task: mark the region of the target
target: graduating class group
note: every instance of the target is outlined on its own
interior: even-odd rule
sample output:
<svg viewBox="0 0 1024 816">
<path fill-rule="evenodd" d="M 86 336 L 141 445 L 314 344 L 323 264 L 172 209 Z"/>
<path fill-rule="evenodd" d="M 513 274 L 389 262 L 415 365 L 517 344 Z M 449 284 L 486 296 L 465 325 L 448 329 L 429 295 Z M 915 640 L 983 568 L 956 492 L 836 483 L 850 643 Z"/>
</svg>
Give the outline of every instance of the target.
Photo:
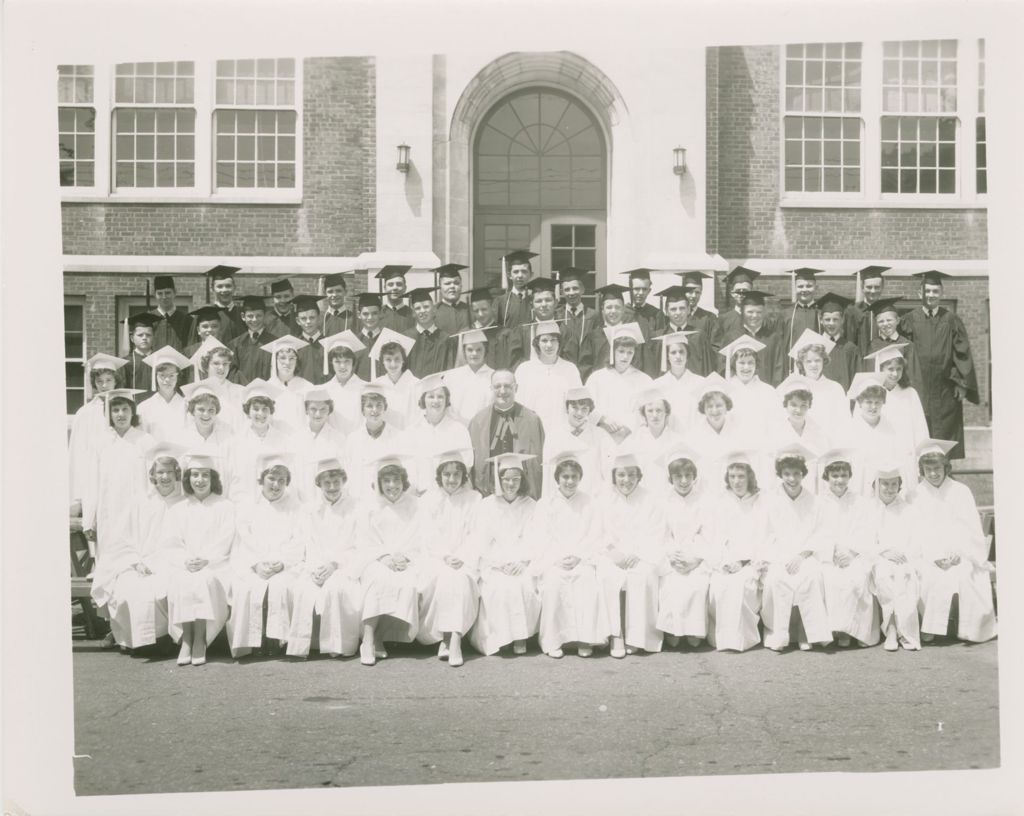
<svg viewBox="0 0 1024 816">
<path fill-rule="evenodd" d="M 438 657 L 460 667 L 465 642 L 484 655 L 525 652 L 532 636 L 552 659 L 606 648 L 612 657 L 709 645 L 721 650 L 855 645 L 914 650 L 951 626 L 959 639 L 985 642 L 997 633 L 986 541 L 971 490 L 951 477 L 950 460 L 963 456 L 962 399 L 978 402 L 978 387 L 963 323 L 940 304 L 943 273 L 920 273 L 921 306 L 901 317 L 883 291 L 885 266 L 857 273 L 857 301 L 818 291 L 814 268 L 793 270 L 794 305 L 767 315 L 755 270 L 737 266 L 725 278 L 731 303 L 717 315 L 698 306 L 706 273 L 686 272 L 651 304 L 651 269 L 631 270 L 629 288 L 612 283 L 597 290 L 597 310 L 583 304 L 586 275 L 576 268 L 534 278 L 528 251 L 505 256 L 507 290 L 463 289 L 459 264 L 435 269 L 434 287 L 407 290 L 404 266 L 386 266 L 376 275 L 381 292 L 359 294 L 350 306 L 344 275 L 326 275 L 321 296 L 296 295 L 287 279 L 271 285 L 272 304 L 260 295 L 236 299 L 234 266 L 208 271 L 215 302 L 188 313 L 176 308 L 174 278 L 155 277 L 156 310 L 131 317 L 128 358 L 96 353 L 86 364 L 87 401 L 73 419 L 70 441 L 71 505 L 97 557 L 91 594 L 122 650 L 137 649 L 166 634 L 180 644 L 179 665 L 204 665 L 208 645 L 223 628 L 235 659 L 260 654 L 355 656 L 373 666 L 394 642 L 438 644 Z"/>
</svg>

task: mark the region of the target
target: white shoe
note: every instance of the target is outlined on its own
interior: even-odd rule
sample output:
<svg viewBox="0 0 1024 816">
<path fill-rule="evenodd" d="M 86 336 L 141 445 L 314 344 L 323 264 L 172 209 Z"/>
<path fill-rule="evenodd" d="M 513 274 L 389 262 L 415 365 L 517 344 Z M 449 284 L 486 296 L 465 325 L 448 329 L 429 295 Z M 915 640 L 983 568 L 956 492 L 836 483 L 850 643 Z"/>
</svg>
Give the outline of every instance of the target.
<svg viewBox="0 0 1024 816">
<path fill-rule="evenodd" d="M 527 653 L 527 648 L 525 640 L 518 640 L 513 642 L 513 653 L 516 655 L 523 655 Z"/>
<path fill-rule="evenodd" d="M 686 639 L 687 644 L 691 647 L 698 647 L 701 643 L 703 639 L 699 637 L 695 636 L 687 636 Z"/>
<path fill-rule="evenodd" d="M 376 654 L 371 644 L 364 644 L 360 648 L 360 661 L 363 666 L 373 666 L 376 662 Z"/>
<path fill-rule="evenodd" d="M 577 652 L 578 656 L 584 658 L 588 658 L 592 656 L 593 652 L 593 647 L 589 645 L 579 645 Z"/>
<path fill-rule="evenodd" d="M 461 667 L 464 663 L 463 654 L 459 653 L 450 655 L 448 662 L 449 666 L 454 667 Z"/>
<path fill-rule="evenodd" d="M 932 642 L 935 636 L 935 635 L 929 633 L 925 633 L 921 632 L 921 638 L 922 642 L 927 643 Z"/>
<path fill-rule="evenodd" d="M 849 646 L 851 642 L 849 635 L 845 634 L 840 634 L 837 639 L 837 643 L 839 647 L 845 648 Z"/>
<path fill-rule="evenodd" d="M 564 651 L 560 648 L 556 648 L 547 652 L 548 656 L 555 659 L 561 659 L 564 655 Z"/>
<path fill-rule="evenodd" d="M 450 656 L 449 648 L 447 644 L 442 641 L 439 646 L 437 655 L 440 660 L 448 660 Z"/>
<path fill-rule="evenodd" d="M 674 648 L 679 646 L 680 642 L 680 637 L 675 635 L 667 634 L 665 636 L 665 642 L 669 647 Z"/>
<path fill-rule="evenodd" d="M 186 666 L 192 664 L 192 659 L 191 644 L 183 640 L 181 646 L 177 660 L 177 666 Z"/>
<path fill-rule="evenodd" d="M 812 647 L 810 643 L 801 641 L 798 645 L 799 651 L 811 651 Z"/>
<path fill-rule="evenodd" d="M 610 654 L 612 658 L 620 659 L 625 658 L 627 654 L 627 650 L 624 645 L 624 639 L 621 637 L 612 637 L 611 640 Z"/>
</svg>

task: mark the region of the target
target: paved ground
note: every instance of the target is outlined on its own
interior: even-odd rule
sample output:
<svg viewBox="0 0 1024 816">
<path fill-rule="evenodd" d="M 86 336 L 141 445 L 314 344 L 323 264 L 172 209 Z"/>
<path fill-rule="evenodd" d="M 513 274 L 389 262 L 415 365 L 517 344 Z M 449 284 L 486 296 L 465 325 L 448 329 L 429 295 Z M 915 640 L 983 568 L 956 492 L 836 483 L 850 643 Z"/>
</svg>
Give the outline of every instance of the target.
<svg viewBox="0 0 1024 816">
<path fill-rule="evenodd" d="M 609 778 L 810 771 L 864 771 L 987 768 L 999 765 L 997 643 L 970 646 L 954 642 L 889 655 L 880 648 L 778 655 L 760 648 L 741 655 L 706 651 L 631 657 L 619 662 L 606 656 L 556 661 L 536 653 L 520 658 L 470 658 L 462 669 L 451 669 L 422 647 L 407 647 L 370 669 L 353 660 L 313 659 L 303 665 L 282 659 L 236 664 L 222 655 L 202 669 L 178 668 L 173 660 L 129 657 L 77 640 L 74 651 L 76 735 L 76 789 L 79 795 L 540 779 Z"/>
</svg>

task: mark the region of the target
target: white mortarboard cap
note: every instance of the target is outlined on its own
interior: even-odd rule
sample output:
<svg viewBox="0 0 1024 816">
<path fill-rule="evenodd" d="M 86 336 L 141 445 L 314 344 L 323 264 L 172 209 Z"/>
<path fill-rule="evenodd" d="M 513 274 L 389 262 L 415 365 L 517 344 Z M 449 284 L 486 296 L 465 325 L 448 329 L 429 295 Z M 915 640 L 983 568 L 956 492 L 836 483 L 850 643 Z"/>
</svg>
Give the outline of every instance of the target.
<svg viewBox="0 0 1024 816">
<path fill-rule="evenodd" d="M 929 438 L 918 444 L 915 450 L 915 456 L 918 460 L 925 455 L 936 454 L 946 455 L 958 444 L 954 441 Z"/>
<path fill-rule="evenodd" d="M 557 452 L 547 458 L 546 463 L 550 466 L 554 468 L 565 462 L 573 462 L 580 464 L 582 459 L 586 457 L 588 451 L 583 448 L 576 448 L 572 449 L 564 449 Z"/>
<path fill-rule="evenodd" d="M 613 470 L 620 468 L 635 467 L 642 469 L 636 454 L 633 450 L 624 450 L 616 453 L 613 458 L 612 465 Z"/>
<path fill-rule="evenodd" d="M 220 395 L 217 390 L 210 385 L 205 381 L 201 381 L 195 383 L 187 384 L 181 387 L 184 398 L 188 401 L 204 396 L 215 396 L 219 401 Z"/>
<path fill-rule="evenodd" d="M 817 460 L 818 465 L 823 468 L 836 463 L 843 462 L 852 465 L 855 454 L 853 450 L 849 448 L 836 447 L 830 449 L 819 456 Z"/>
<path fill-rule="evenodd" d="M 302 395 L 303 402 L 333 402 L 331 395 L 323 386 L 313 386 L 313 387 L 305 389 Z"/>
<path fill-rule="evenodd" d="M 390 451 L 383 454 L 370 462 L 375 472 L 379 473 L 384 468 L 390 466 L 395 466 L 405 468 L 405 463 L 401 454 L 396 451 Z"/>
<path fill-rule="evenodd" d="M 340 460 L 336 457 L 326 457 L 316 461 L 314 467 L 314 480 L 324 473 L 333 470 L 345 470 Z"/>
<path fill-rule="evenodd" d="M 593 394 L 590 389 L 584 386 L 568 388 L 565 393 L 565 401 L 579 401 L 588 399 L 595 403 L 595 401 Z"/>
<path fill-rule="evenodd" d="M 474 343 L 485 343 L 489 341 L 486 334 L 482 329 L 473 328 L 465 331 L 461 332 L 456 335 L 459 339 L 459 345 L 463 346 Z"/>
<path fill-rule="evenodd" d="M 869 360 L 873 360 L 875 365 L 875 371 L 879 371 L 882 365 L 894 359 L 906 359 L 902 351 L 910 344 L 904 343 L 894 343 L 886 346 L 870 354 L 866 355 L 864 359 Z"/>
<path fill-rule="evenodd" d="M 884 387 L 882 376 L 875 372 L 856 372 L 847 393 L 847 398 L 851 400 L 856 400 L 863 392 L 867 388 L 873 386 Z"/>
<path fill-rule="evenodd" d="M 251 381 L 245 388 L 243 392 L 242 399 L 243 405 L 251 399 L 258 397 L 262 397 L 276 402 L 282 392 L 279 387 L 266 381 L 261 378 L 258 378 Z"/>
<path fill-rule="evenodd" d="M 444 378 L 441 373 L 436 373 L 425 376 L 416 384 L 416 388 L 417 398 L 422 396 L 430 392 L 444 387 L 445 383 Z"/>
<path fill-rule="evenodd" d="M 461 462 L 466 468 L 468 472 L 472 465 L 472 450 L 468 449 L 458 449 L 456 450 L 449 450 L 433 454 L 432 459 L 435 470 L 444 464 L 451 462 Z"/>
<path fill-rule="evenodd" d="M 370 356 L 374 359 L 380 359 L 382 349 L 384 345 L 394 342 L 400 345 L 403 349 L 406 355 L 410 353 L 415 343 L 414 339 L 384 326 L 370 352 Z"/>
<path fill-rule="evenodd" d="M 271 450 L 257 454 L 255 462 L 257 476 L 264 471 L 274 467 L 281 466 L 287 468 L 291 473 L 293 466 L 293 460 L 294 456 L 291 452 L 282 450 Z"/>
<path fill-rule="evenodd" d="M 816 460 L 818 453 L 798 442 L 791 442 L 775 450 L 774 455 L 774 459 L 776 462 L 784 458 L 791 457 L 796 457 L 801 459 L 808 464 Z"/>
<path fill-rule="evenodd" d="M 635 394 L 632 400 L 633 407 L 638 410 L 649 403 L 661 400 L 668 404 L 666 396 L 662 391 L 656 388 L 646 388 Z"/>
<path fill-rule="evenodd" d="M 145 453 L 145 459 L 147 470 L 160 458 L 171 458 L 178 462 L 180 467 L 186 449 L 184 446 L 168 441 L 161 441 L 149 447 Z"/>
<path fill-rule="evenodd" d="M 795 360 L 801 350 L 809 346 L 816 345 L 820 345 L 824 347 L 826 353 L 830 353 L 835 346 L 835 342 L 819 333 L 807 328 L 804 331 L 795 342 L 789 352 L 789 357 Z"/>
<path fill-rule="evenodd" d="M 330 353 L 335 349 L 341 347 L 347 348 L 355 354 L 365 350 L 366 346 L 360 340 L 356 334 L 350 330 L 346 330 L 323 338 L 318 341 L 322 346 L 324 350 L 323 374 L 326 375 L 330 374 Z"/>
<path fill-rule="evenodd" d="M 705 376 L 700 388 L 696 395 L 698 403 L 706 395 L 713 392 L 720 392 L 731 395 L 731 387 L 728 382 L 714 371 Z"/>
<path fill-rule="evenodd" d="M 639 344 L 644 342 L 643 334 L 639 324 L 634 322 L 605 327 L 603 330 L 610 345 L 617 339 L 628 338 L 633 340 Z"/>
<path fill-rule="evenodd" d="M 748 334 L 743 334 L 719 350 L 719 353 L 725 357 L 726 365 L 726 378 L 732 377 L 732 358 L 735 353 L 744 349 L 748 349 L 756 354 L 767 346 Z"/>
<path fill-rule="evenodd" d="M 871 470 L 872 476 L 872 480 L 896 478 L 902 476 L 900 464 L 898 461 L 891 459 L 882 459 L 873 463 Z"/>
<path fill-rule="evenodd" d="M 196 372 L 200 372 L 202 358 L 217 348 L 227 348 L 224 344 L 213 335 L 209 335 L 200 345 L 192 355 L 190 361 Z"/>
<path fill-rule="evenodd" d="M 776 394 L 784 398 L 786 395 L 798 390 L 813 392 L 813 385 L 811 381 L 802 375 L 794 373 L 786 377 L 775 389 Z"/>
<path fill-rule="evenodd" d="M 671 446 L 668 451 L 659 457 L 659 462 L 667 468 L 672 462 L 683 459 L 687 459 L 691 461 L 696 465 L 699 463 L 700 455 L 691 447 L 682 442 Z"/>
<path fill-rule="evenodd" d="M 664 372 L 668 370 L 668 348 L 670 344 L 678 343 L 682 343 L 688 346 L 688 339 L 690 335 L 698 333 L 692 329 L 683 331 L 671 332 L 660 336 L 660 370 Z"/>
<path fill-rule="evenodd" d="M 307 342 L 288 334 L 274 339 L 259 348 L 273 355 L 283 349 L 289 348 L 297 351 L 307 346 Z"/>
<path fill-rule="evenodd" d="M 726 452 L 723 458 L 725 466 L 731 465 L 744 464 L 753 467 L 760 454 L 755 448 L 747 446 L 738 446 Z"/>
<path fill-rule="evenodd" d="M 104 353 L 97 353 L 88 359 L 85 364 L 86 370 L 108 370 L 115 371 L 127 364 L 127 360 Z"/>
<path fill-rule="evenodd" d="M 184 469 L 209 469 L 216 470 L 218 460 L 222 458 L 219 454 L 208 451 L 191 451 L 184 454 L 181 461 Z"/>
<path fill-rule="evenodd" d="M 102 396 L 108 401 L 118 398 L 127 399 L 136 403 L 136 396 L 145 392 L 141 389 L 123 388 L 117 388 L 103 393 Z"/>
<path fill-rule="evenodd" d="M 181 369 L 191 365 L 191 361 L 171 345 L 166 345 L 152 353 L 143 359 L 146 364 L 154 368 L 164 364 L 172 364 Z"/>
<path fill-rule="evenodd" d="M 504 453 L 488 458 L 487 461 L 493 463 L 498 470 L 509 468 L 515 468 L 522 469 L 524 462 L 537 457 L 533 454 L 511 453 Z"/>
</svg>

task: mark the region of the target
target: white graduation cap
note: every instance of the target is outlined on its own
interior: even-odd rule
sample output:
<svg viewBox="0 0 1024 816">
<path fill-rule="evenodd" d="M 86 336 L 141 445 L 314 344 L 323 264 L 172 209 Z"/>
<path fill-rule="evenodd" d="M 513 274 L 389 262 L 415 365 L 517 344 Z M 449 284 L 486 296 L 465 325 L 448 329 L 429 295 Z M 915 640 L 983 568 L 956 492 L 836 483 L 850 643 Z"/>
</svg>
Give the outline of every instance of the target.
<svg viewBox="0 0 1024 816">
<path fill-rule="evenodd" d="M 711 393 L 718 392 L 726 394 L 731 396 L 732 389 L 728 381 L 716 372 L 711 371 L 704 379 L 699 390 L 696 395 L 698 402 Z"/>
<path fill-rule="evenodd" d="M 660 456 L 658 460 L 661 465 L 667 468 L 671 463 L 680 460 L 689 460 L 696 466 L 701 458 L 699 453 L 690 446 L 682 442 L 671 445 L 669 450 Z"/>
<path fill-rule="evenodd" d="M 168 441 L 161 441 L 149 447 L 144 454 L 146 467 L 147 471 L 151 469 L 157 460 L 163 458 L 172 458 L 180 467 L 183 456 L 186 452 L 186 448 L 179 444 Z"/>
<path fill-rule="evenodd" d="M 748 445 L 744 445 L 734 447 L 728 450 L 723 457 L 724 466 L 744 464 L 752 468 L 760 455 L 756 449 Z"/>
<path fill-rule="evenodd" d="M 453 449 L 432 454 L 432 462 L 435 470 L 448 463 L 453 462 L 461 462 L 466 469 L 468 474 L 472 464 L 473 453 L 471 449 Z"/>
<path fill-rule="evenodd" d="M 806 446 L 798 442 L 791 442 L 775 450 L 774 455 L 774 461 L 778 462 L 782 459 L 792 457 L 802 459 L 805 463 L 809 465 L 817 459 L 817 453 Z"/>
<path fill-rule="evenodd" d="M 211 334 L 203 341 L 192 355 L 190 359 L 191 364 L 197 373 L 197 378 L 207 373 L 202 368 L 202 362 L 204 358 L 217 348 L 226 348 L 225 344 Z"/>
<path fill-rule="evenodd" d="M 416 388 L 417 400 L 432 391 L 439 389 L 445 386 L 445 381 L 442 373 L 434 373 L 426 376 L 416 383 Z"/>
<path fill-rule="evenodd" d="M 603 327 L 609 346 L 609 364 L 614 364 L 614 341 L 621 339 L 632 339 L 637 345 L 641 345 L 646 342 L 639 324 L 635 322 Z"/>
<path fill-rule="evenodd" d="M 376 367 L 377 361 L 381 359 L 381 353 L 384 346 L 390 343 L 397 343 L 403 350 L 406 357 L 407 358 L 415 344 L 415 340 L 405 335 L 386 327 L 383 327 L 376 341 L 370 350 L 371 380 L 377 378 Z"/>
<path fill-rule="evenodd" d="M 204 449 L 188 449 L 181 457 L 181 464 L 184 470 L 193 469 L 206 469 L 217 470 L 217 463 L 225 458 L 223 452 L 218 448 L 208 450 Z"/>
<path fill-rule="evenodd" d="M 564 398 L 564 402 L 575 401 L 580 401 L 588 399 L 593 403 L 596 403 L 593 393 L 587 386 L 577 386 L 566 390 Z"/>
<path fill-rule="evenodd" d="M 284 467 L 291 475 L 294 465 L 294 454 L 290 451 L 277 449 L 260 452 L 255 459 L 255 476 L 258 478 L 260 474 L 267 470 L 277 467 Z"/>
<path fill-rule="evenodd" d="M 327 391 L 323 386 L 315 385 L 302 391 L 302 399 L 304 403 L 309 402 L 330 402 L 333 406 L 333 399 L 329 391 Z"/>
<path fill-rule="evenodd" d="M 878 482 L 881 479 L 888 479 L 899 478 L 903 475 L 899 461 L 892 458 L 884 457 L 873 461 L 869 469 L 874 490 L 874 494 L 877 498 L 880 494 Z"/>
<path fill-rule="evenodd" d="M 276 402 L 282 392 L 279 387 L 261 378 L 253 379 L 245 388 L 242 397 L 242 403 L 243 405 L 251 399 L 258 397 L 268 399 L 272 402 Z"/>
<path fill-rule="evenodd" d="M 86 402 L 90 401 L 92 397 L 91 372 L 103 370 L 115 372 L 127 364 L 127 360 L 111 355 L 104 353 L 97 353 L 88 359 L 85 363 L 85 375 L 84 379 L 85 395 Z"/>
<path fill-rule="evenodd" d="M 698 333 L 694 330 L 685 330 L 683 331 L 671 332 L 660 336 L 660 370 L 664 372 L 669 370 L 668 361 L 668 348 L 670 344 L 681 343 L 688 346 L 688 339 L 690 335 Z"/>
<path fill-rule="evenodd" d="M 811 381 L 804 376 L 797 373 L 792 373 L 783 380 L 775 389 L 776 394 L 785 400 L 786 396 L 796 391 L 801 390 L 813 393 L 813 385 Z"/>
<path fill-rule="evenodd" d="M 143 361 L 151 367 L 151 391 L 157 392 L 156 376 L 157 368 L 162 365 L 167 364 L 174 365 L 179 371 L 192 365 L 189 359 L 172 346 L 166 345 L 146 356 Z"/>
<path fill-rule="evenodd" d="M 322 338 L 318 342 L 323 346 L 324 352 L 324 363 L 323 372 L 324 376 L 330 375 L 330 353 L 335 349 L 340 347 L 349 348 L 355 355 L 367 348 L 360 340 L 356 334 L 350 330 L 345 330 L 327 337 Z"/>
<path fill-rule="evenodd" d="M 633 409 L 639 410 L 644 406 L 652 402 L 658 401 L 662 401 L 668 404 L 668 400 L 663 392 L 659 388 L 650 387 L 642 390 L 635 394 L 632 400 Z"/>
<path fill-rule="evenodd" d="M 524 470 L 524 463 L 529 460 L 537 457 L 533 454 L 513 453 L 505 453 L 490 457 L 486 461 L 493 464 L 494 474 L 494 483 L 496 491 L 500 480 L 500 471 L 507 469 L 515 469 Z"/>
<path fill-rule="evenodd" d="M 206 381 L 195 382 L 181 386 L 182 393 L 187 402 L 205 396 L 212 396 L 220 400 L 221 394 Z"/>
<path fill-rule="evenodd" d="M 553 469 L 566 462 L 573 462 L 579 465 L 582 458 L 586 456 L 587 450 L 583 448 L 575 448 L 571 449 L 563 449 L 549 456 L 546 460 L 546 464 L 552 467 Z"/>
<path fill-rule="evenodd" d="M 615 454 L 612 463 L 612 467 L 613 471 L 620 468 L 635 467 L 642 471 L 642 467 L 638 458 L 634 450 L 629 448 L 621 450 Z"/>
<path fill-rule="evenodd" d="M 561 330 L 558 323 L 565 320 L 560 321 L 553 319 L 549 319 L 523 324 L 530 332 L 530 339 L 529 348 L 525 350 L 530 360 L 533 356 L 533 341 L 539 336 L 549 334 L 561 335 Z"/>
<path fill-rule="evenodd" d="M 471 344 L 480 343 L 485 344 L 489 342 L 486 332 L 481 329 L 473 328 L 452 335 L 457 339 L 456 357 L 455 366 L 457 367 L 465 364 L 465 357 L 464 346 Z"/>
<path fill-rule="evenodd" d="M 820 345 L 824 347 L 826 353 L 831 353 L 835 346 L 835 342 L 819 333 L 807 328 L 804 331 L 795 342 L 789 352 L 789 357 L 796 360 L 800 351 L 809 346 L 816 345 Z"/>
<path fill-rule="evenodd" d="M 344 472 L 344 468 L 342 463 L 338 457 L 325 457 L 315 461 L 313 469 L 313 476 L 314 482 L 321 474 L 334 470 L 340 470 Z"/>
<path fill-rule="evenodd" d="M 744 349 L 748 349 L 756 354 L 767 346 L 748 334 L 743 334 L 719 350 L 719 353 L 725 357 L 726 363 L 726 379 L 730 378 L 733 372 L 731 367 L 733 355 L 737 352 Z"/>
<path fill-rule="evenodd" d="M 833 464 L 844 463 L 851 465 L 855 457 L 855 453 L 852 449 L 843 447 L 834 447 L 821 454 L 816 461 L 822 470 Z"/>
<path fill-rule="evenodd" d="M 958 444 L 954 441 L 929 438 L 919 443 L 915 450 L 915 458 L 919 459 L 925 455 L 938 454 L 945 456 Z"/>
<path fill-rule="evenodd" d="M 910 344 L 906 343 L 894 343 L 886 346 L 870 354 L 866 355 L 864 359 L 874 361 L 875 369 L 876 373 L 881 370 L 882 365 L 894 359 L 906 359 L 903 350 Z"/>
<path fill-rule="evenodd" d="M 291 349 L 297 352 L 308 345 L 308 343 L 289 334 L 274 339 L 260 347 L 264 351 L 268 352 L 271 356 L 272 368 L 272 376 L 277 378 L 277 353 L 282 350 L 287 349 Z"/>
<path fill-rule="evenodd" d="M 409 470 L 406 466 L 405 459 L 401 453 L 391 450 L 383 454 L 369 463 L 373 468 L 374 472 L 378 474 L 385 468 L 389 466 L 394 466 Z"/>
<path fill-rule="evenodd" d="M 868 388 L 872 386 L 884 387 L 884 381 L 882 376 L 876 372 L 856 372 L 846 395 L 848 400 L 855 400 Z"/>
</svg>

